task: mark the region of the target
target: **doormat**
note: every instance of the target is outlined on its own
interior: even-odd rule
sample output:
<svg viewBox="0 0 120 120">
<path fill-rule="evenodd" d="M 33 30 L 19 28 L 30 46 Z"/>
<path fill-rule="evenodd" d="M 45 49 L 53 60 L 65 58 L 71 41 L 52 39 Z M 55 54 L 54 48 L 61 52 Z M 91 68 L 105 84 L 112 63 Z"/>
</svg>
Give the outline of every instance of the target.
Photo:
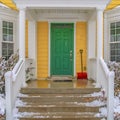
<svg viewBox="0 0 120 120">
<path fill-rule="evenodd" d="M 53 82 L 72 82 L 72 80 L 53 80 Z"/>
</svg>

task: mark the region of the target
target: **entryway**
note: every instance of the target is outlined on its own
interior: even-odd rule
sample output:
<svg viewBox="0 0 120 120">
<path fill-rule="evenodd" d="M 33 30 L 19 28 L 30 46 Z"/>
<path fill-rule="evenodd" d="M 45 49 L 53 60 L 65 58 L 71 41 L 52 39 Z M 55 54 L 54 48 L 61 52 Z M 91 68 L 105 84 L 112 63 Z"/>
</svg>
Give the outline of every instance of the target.
<svg viewBox="0 0 120 120">
<path fill-rule="evenodd" d="M 71 76 L 73 75 L 74 67 L 73 68 L 74 64 L 74 24 L 72 23 L 51 23 L 51 46 L 50 44 L 51 49 L 50 62 L 51 60 L 50 70 L 51 76 L 54 75 L 71 75 Z"/>
</svg>

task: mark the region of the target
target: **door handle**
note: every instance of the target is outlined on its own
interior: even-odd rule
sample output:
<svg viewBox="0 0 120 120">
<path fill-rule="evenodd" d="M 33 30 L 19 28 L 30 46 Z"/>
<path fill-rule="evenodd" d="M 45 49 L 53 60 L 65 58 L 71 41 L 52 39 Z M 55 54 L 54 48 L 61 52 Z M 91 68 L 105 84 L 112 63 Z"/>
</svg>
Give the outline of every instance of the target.
<svg viewBox="0 0 120 120">
<path fill-rule="evenodd" d="M 70 50 L 70 55 L 72 52 L 72 50 Z"/>
</svg>

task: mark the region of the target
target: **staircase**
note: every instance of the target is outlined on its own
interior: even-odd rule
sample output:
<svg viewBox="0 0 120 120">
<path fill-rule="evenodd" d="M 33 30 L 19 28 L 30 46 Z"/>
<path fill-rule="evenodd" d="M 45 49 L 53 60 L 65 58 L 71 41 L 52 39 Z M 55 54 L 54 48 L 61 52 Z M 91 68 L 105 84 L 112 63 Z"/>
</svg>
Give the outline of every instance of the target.
<svg viewBox="0 0 120 120">
<path fill-rule="evenodd" d="M 21 90 L 21 94 L 18 98 L 22 101 L 23 105 L 21 105 L 17 106 L 18 110 L 18 120 L 100 120 L 104 117 L 96 117 L 96 114 L 99 113 L 99 108 L 104 106 L 87 106 L 86 104 L 87 102 L 91 102 L 100 98 L 91 96 L 91 93 L 100 91 L 100 88 L 78 88 L 80 89 L 72 88 L 30 88 L 22 88 Z"/>
</svg>

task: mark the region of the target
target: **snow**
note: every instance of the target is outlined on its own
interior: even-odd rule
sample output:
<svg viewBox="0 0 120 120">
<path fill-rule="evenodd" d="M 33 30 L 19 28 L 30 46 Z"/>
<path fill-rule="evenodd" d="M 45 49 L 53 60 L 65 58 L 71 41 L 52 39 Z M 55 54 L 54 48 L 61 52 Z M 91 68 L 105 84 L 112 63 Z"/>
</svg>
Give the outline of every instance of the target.
<svg viewBox="0 0 120 120">
<path fill-rule="evenodd" d="M 91 102 L 87 102 L 86 105 L 87 106 L 92 106 L 90 107 L 97 106 L 103 106 L 107 103 L 100 101 L 102 100 L 95 100 Z"/>
<path fill-rule="evenodd" d="M 0 94 L 0 114 L 3 115 L 5 114 L 5 102 L 4 95 L 2 94 Z"/>
<path fill-rule="evenodd" d="M 101 113 L 99 113 L 94 116 L 99 117 L 107 116 L 107 110 L 106 106 L 105 105 L 106 105 L 105 101 L 95 100 L 92 102 L 90 102 L 86 103 L 86 106 L 105 106 L 105 107 L 100 108 L 99 111 Z M 118 116 L 119 118 L 120 114 L 120 92 L 118 96 L 115 96 L 114 101 L 114 113 L 115 117 Z M 5 99 L 3 94 L 0 94 L 0 114 L 3 115 L 5 114 Z M 15 120 L 17 120 L 17 117 L 29 115 L 31 116 L 32 115 L 36 113 L 29 113 L 25 112 L 23 113 L 19 113 L 17 108 L 16 107 L 13 111 L 13 113 Z M 24 106 L 27 104 L 24 102 L 22 102 L 18 97 L 15 104 L 15 106 Z M 100 92 L 96 93 L 92 93 L 91 96 L 96 97 L 103 96 L 103 92 Z M 27 95 L 21 94 L 17 95 L 20 97 L 21 96 L 27 97 Z M 80 103 L 75 103 L 78 104 Z M 36 114 L 38 114 L 37 112 Z"/>
</svg>

